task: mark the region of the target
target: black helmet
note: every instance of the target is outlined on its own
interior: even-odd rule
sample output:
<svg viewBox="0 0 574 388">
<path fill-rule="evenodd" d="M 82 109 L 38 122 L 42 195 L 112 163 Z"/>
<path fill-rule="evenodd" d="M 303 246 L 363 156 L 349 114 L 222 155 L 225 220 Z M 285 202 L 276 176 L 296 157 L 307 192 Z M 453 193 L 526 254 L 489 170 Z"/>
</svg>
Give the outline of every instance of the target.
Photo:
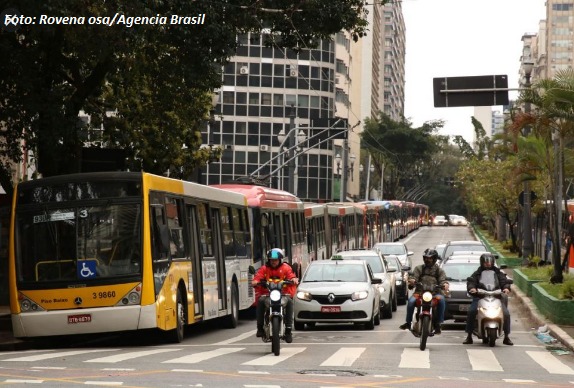
<svg viewBox="0 0 574 388">
<path fill-rule="evenodd" d="M 426 265 L 433 265 L 438 261 L 439 257 L 438 253 L 436 250 L 432 249 L 429 248 L 424 251 L 423 256 L 423 261 L 424 261 Z"/>
<path fill-rule="evenodd" d="M 480 256 L 480 264 L 482 268 L 485 268 L 487 263 L 490 263 L 490 267 L 494 267 L 495 263 L 495 257 L 490 253 L 485 253 Z"/>
</svg>

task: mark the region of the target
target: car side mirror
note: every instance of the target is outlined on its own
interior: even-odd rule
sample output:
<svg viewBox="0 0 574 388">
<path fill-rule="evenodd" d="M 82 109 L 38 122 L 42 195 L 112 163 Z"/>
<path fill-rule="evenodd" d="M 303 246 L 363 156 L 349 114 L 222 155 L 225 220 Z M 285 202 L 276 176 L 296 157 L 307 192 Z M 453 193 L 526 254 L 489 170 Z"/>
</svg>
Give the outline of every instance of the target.
<svg viewBox="0 0 574 388">
<path fill-rule="evenodd" d="M 248 268 L 248 270 L 249 274 L 254 275 L 256 272 L 253 266 L 250 265 Z"/>
<path fill-rule="evenodd" d="M 382 279 L 378 278 L 372 278 L 371 283 L 374 284 L 380 284 L 382 283 Z"/>
<path fill-rule="evenodd" d="M 407 256 L 411 256 L 415 254 L 414 253 L 413 251 L 408 251 Z"/>
<path fill-rule="evenodd" d="M 402 266 L 402 271 L 403 271 L 407 272 L 411 270 L 411 267 L 409 266 Z"/>
</svg>

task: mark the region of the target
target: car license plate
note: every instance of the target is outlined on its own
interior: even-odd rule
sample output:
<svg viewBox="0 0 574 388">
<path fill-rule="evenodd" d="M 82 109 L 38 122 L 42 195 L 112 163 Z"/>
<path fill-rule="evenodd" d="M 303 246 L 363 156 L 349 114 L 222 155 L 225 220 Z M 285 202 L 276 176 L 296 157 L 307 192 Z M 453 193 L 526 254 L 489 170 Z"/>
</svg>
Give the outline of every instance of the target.
<svg viewBox="0 0 574 388">
<path fill-rule="evenodd" d="M 339 306 L 322 306 L 321 308 L 321 312 L 324 313 L 337 313 L 341 311 L 341 307 Z"/>
<path fill-rule="evenodd" d="M 459 305 L 459 311 L 468 311 L 470 306 L 471 305 Z"/>
<path fill-rule="evenodd" d="M 91 314 L 80 314 L 78 315 L 69 315 L 68 318 L 68 323 L 71 324 L 83 323 L 87 323 L 91 322 Z"/>
</svg>

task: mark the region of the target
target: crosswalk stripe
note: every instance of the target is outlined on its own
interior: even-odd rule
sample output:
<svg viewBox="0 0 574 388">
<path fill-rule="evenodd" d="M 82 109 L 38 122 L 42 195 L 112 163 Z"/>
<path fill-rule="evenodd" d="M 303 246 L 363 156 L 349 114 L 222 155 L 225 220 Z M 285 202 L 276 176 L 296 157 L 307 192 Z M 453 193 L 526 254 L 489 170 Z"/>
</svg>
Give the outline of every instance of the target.
<svg viewBox="0 0 574 388">
<path fill-rule="evenodd" d="M 303 347 L 302 348 L 294 347 L 289 347 L 287 348 L 281 349 L 280 355 L 276 356 L 271 353 L 265 356 L 243 363 L 242 365 L 257 365 L 261 366 L 265 365 L 266 366 L 275 365 L 303 351 L 307 348 Z"/>
<path fill-rule="evenodd" d="M 86 354 L 100 352 L 116 352 L 122 349 L 99 349 L 97 350 L 86 350 L 74 351 L 60 352 L 45 354 L 36 355 L 21 357 L 13 358 L 4 360 L 2 361 L 7 361 L 30 362 L 37 361 L 70 356 Z"/>
<path fill-rule="evenodd" d="M 361 354 L 367 349 L 363 347 L 359 348 L 351 348 L 343 347 L 336 352 L 330 357 L 321 364 L 321 366 L 352 366 L 353 364 L 361 355 Z"/>
<path fill-rule="evenodd" d="M 473 370 L 480 371 L 504 371 L 497 359 L 493 351 L 492 350 L 476 349 L 467 349 L 467 353 Z"/>
<path fill-rule="evenodd" d="M 220 348 L 210 351 L 202 352 L 184 356 L 182 357 L 161 362 L 164 363 L 181 363 L 192 364 L 196 363 L 223 355 L 230 354 L 244 350 L 246 348 Z"/>
<path fill-rule="evenodd" d="M 182 349 L 153 349 L 155 350 L 140 351 L 118 354 L 110 356 L 97 358 L 84 361 L 84 362 L 97 363 L 114 363 L 127 360 L 150 355 L 163 353 L 176 351 L 180 351 Z"/>
<path fill-rule="evenodd" d="M 553 355 L 547 352 L 539 351 L 526 351 L 527 354 L 536 362 L 550 373 L 553 374 L 562 374 L 573 375 L 574 371 L 568 366 L 563 363 L 557 358 Z"/>
<path fill-rule="evenodd" d="M 428 349 L 422 351 L 417 348 L 405 348 L 402 353 L 399 368 L 430 368 L 430 353 Z"/>
</svg>

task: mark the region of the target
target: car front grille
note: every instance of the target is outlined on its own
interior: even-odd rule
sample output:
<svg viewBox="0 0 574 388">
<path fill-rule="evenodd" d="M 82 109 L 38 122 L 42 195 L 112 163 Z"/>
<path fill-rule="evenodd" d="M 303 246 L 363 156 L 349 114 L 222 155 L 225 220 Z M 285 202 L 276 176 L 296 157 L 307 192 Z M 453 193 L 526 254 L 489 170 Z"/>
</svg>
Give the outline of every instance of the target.
<svg viewBox="0 0 574 388">
<path fill-rule="evenodd" d="M 300 319 L 319 320 L 325 321 L 328 320 L 350 320 L 363 319 L 367 318 L 367 314 L 363 311 L 340 312 L 338 313 L 325 313 L 317 312 L 303 311 L 298 314 L 296 318 Z"/>
<path fill-rule="evenodd" d="M 327 295 L 313 295 L 313 300 L 317 301 L 319 304 L 324 305 L 338 305 L 342 304 L 348 300 L 351 300 L 351 295 L 335 295 L 333 302 L 330 302 Z"/>
</svg>

